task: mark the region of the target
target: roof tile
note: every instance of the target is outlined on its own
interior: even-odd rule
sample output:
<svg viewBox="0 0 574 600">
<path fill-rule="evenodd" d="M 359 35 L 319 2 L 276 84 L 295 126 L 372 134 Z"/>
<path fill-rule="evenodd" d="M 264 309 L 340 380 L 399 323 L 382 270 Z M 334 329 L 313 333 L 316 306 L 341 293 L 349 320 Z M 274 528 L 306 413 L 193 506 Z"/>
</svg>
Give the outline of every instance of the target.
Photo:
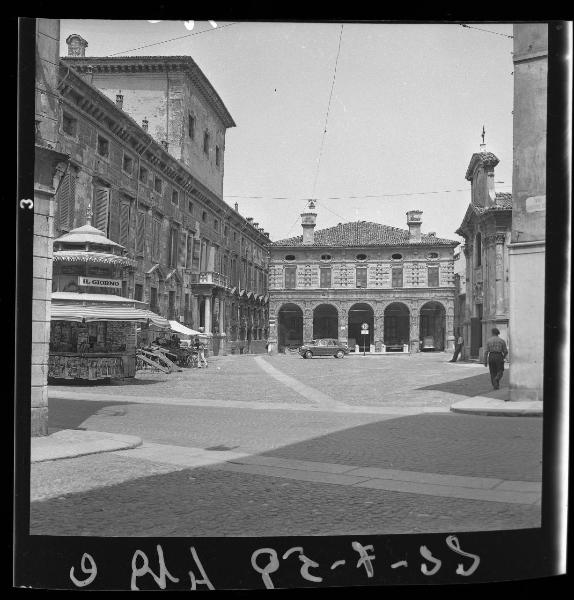
<svg viewBox="0 0 574 600">
<path fill-rule="evenodd" d="M 333 227 L 316 231 L 314 235 L 314 242 L 311 246 L 339 246 L 343 247 L 386 246 L 391 246 L 411 244 L 409 240 L 409 231 L 376 223 L 364 221 L 356 221 L 358 222 L 340 223 Z M 458 245 L 458 241 L 422 234 L 420 245 Z M 270 246 L 302 246 L 302 235 L 273 242 Z"/>
</svg>

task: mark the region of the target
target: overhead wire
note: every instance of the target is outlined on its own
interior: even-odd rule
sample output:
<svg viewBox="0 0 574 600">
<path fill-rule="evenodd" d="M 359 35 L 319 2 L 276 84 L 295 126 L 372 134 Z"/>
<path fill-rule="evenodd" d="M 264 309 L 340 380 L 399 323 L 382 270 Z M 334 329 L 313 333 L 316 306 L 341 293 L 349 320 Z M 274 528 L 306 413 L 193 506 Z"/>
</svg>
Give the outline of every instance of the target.
<svg viewBox="0 0 574 600">
<path fill-rule="evenodd" d="M 327 108 L 321 143 L 313 185 L 312 192 L 312 198 L 314 197 L 320 166 L 320 164 L 323 152 L 324 144 L 327 131 L 327 127 L 330 111 L 331 102 L 334 88 L 341 46 L 344 24 L 341 24 L 341 29 L 340 29 L 337 53 L 335 63 L 333 75 Z"/>
<path fill-rule="evenodd" d="M 470 191 L 470 188 L 460 188 L 462 189 L 438 190 L 426 191 L 383 194 L 360 195 L 340 196 L 335 197 L 333 196 L 322 198 L 318 198 L 315 200 L 322 203 L 326 200 L 361 199 L 370 198 L 401 197 L 420 195 L 445 193 L 466 192 Z M 253 199 L 278 200 L 292 200 L 294 201 L 305 200 L 305 198 L 286 197 L 286 196 L 277 197 L 246 195 L 226 195 L 226 198 Z M 500 186 L 503 187 L 512 187 L 510 186 Z"/>
<path fill-rule="evenodd" d="M 109 57 L 130 52 L 153 46 L 159 45 L 173 41 L 185 38 L 202 34 L 208 32 L 217 31 L 234 25 L 241 24 L 237 22 L 233 22 L 226 25 L 219 26 L 216 28 L 208 29 L 201 31 L 184 35 L 154 43 L 148 44 L 135 48 L 106 55 Z"/>
<path fill-rule="evenodd" d="M 470 29 L 473 29 L 484 32 L 505 37 L 512 39 L 513 39 L 514 36 L 497 32 L 476 27 L 465 24 L 461 24 L 461 28 L 462 27 Z"/>
</svg>

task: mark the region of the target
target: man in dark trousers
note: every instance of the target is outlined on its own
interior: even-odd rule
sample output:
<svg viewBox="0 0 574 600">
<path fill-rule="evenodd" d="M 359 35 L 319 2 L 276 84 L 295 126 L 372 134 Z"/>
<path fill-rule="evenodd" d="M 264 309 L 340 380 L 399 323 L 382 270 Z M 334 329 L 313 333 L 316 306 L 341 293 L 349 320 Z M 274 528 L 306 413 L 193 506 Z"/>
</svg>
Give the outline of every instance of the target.
<svg viewBox="0 0 574 600">
<path fill-rule="evenodd" d="M 484 365 L 489 367 L 492 385 L 495 390 L 499 389 L 500 381 L 504 372 L 504 360 L 508 354 L 507 346 L 505 341 L 499 337 L 500 332 L 496 327 L 491 330 L 492 336 L 486 342 Z"/>
<path fill-rule="evenodd" d="M 455 352 L 452 359 L 448 362 L 456 362 L 460 353 L 462 352 L 462 349 L 464 344 L 464 340 L 462 336 L 459 331 L 458 335 L 455 348 Z M 462 357 L 461 355 L 461 359 L 462 361 Z"/>
</svg>

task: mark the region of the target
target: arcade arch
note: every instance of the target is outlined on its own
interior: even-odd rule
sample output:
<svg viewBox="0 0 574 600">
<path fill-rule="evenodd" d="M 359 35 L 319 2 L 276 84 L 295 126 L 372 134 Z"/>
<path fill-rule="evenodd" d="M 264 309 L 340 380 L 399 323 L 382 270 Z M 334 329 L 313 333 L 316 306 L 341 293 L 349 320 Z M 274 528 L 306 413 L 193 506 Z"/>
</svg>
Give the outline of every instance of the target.
<svg viewBox="0 0 574 600">
<path fill-rule="evenodd" d="M 320 304 L 313 310 L 313 339 L 330 338 L 338 339 L 338 312 L 336 307 L 330 304 Z"/>
<path fill-rule="evenodd" d="M 277 319 L 278 328 L 277 332 L 278 336 L 278 352 L 284 352 L 287 347 L 297 347 L 303 345 L 303 311 L 299 306 L 293 303 L 287 303 L 282 305 L 278 312 L 278 321 Z"/>
<path fill-rule="evenodd" d="M 410 312 L 408 307 L 404 304 L 400 302 L 393 302 L 386 307 L 384 313 L 384 342 L 388 352 L 394 349 L 402 351 L 402 347 L 410 342 Z"/>
<path fill-rule="evenodd" d="M 351 306 L 348 312 L 348 327 L 349 349 L 353 352 L 355 349 L 355 345 L 359 345 L 359 352 L 370 352 L 370 347 L 373 343 L 374 335 L 374 312 L 372 307 L 366 303 L 356 303 Z M 368 335 L 361 334 L 363 324 L 367 324 L 368 328 Z"/>
<path fill-rule="evenodd" d="M 420 310 L 419 327 L 419 336 L 422 341 L 425 337 L 432 336 L 434 339 L 435 350 L 444 351 L 445 347 L 446 323 L 446 312 L 445 308 L 440 302 L 434 301 L 429 301 L 422 306 Z"/>
</svg>

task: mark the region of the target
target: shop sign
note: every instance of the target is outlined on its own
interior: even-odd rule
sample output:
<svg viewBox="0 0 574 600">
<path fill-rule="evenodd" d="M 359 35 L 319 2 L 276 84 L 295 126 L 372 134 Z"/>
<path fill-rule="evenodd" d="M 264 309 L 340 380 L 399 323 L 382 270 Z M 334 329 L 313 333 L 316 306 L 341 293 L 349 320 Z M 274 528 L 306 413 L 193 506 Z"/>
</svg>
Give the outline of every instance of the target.
<svg viewBox="0 0 574 600">
<path fill-rule="evenodd" d="M 105 278 L 91 277 L 79 276 L 78 285 L 83 286 L 103 287 L 107 288 L 116 289 L 121 289 L 122 285 L 122 281 L 119 279 L 109 279 Z"/>
</svg>

